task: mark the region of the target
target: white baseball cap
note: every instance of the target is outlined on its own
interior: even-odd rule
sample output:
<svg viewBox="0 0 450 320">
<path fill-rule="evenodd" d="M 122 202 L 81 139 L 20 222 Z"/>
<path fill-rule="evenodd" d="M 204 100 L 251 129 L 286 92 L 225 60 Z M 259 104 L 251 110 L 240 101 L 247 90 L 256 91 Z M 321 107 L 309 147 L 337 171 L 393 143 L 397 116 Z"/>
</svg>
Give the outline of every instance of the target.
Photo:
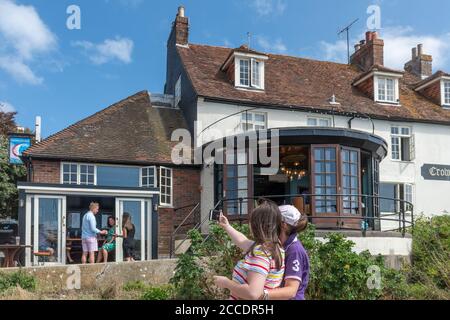
<svg viewBox="0 0 450 320">
<path fill-rule="evenodd" d="M 282 205 L 284 206 L 279 206 L 279 209 L 281 213 L 283 222 L 284 222 L 292 226 L 296 226 L 301 217 L 301 214 L 299 210 L 295 207 L 291 205 Z"/>
</svg>

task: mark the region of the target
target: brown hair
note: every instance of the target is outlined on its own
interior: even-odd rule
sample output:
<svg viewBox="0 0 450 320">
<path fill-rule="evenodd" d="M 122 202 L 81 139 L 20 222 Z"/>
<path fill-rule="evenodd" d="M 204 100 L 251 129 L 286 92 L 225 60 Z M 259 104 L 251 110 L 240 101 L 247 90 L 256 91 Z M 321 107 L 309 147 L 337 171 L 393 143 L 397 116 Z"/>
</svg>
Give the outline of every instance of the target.
<svg viewBox="0 0 450 320">
<path fill-rule="evenodd" d="M 308 219 L 306 216 L 302 215 L 300 219 L 298 221 L 296 226 L 292 226 L 288 224 L 286 224 L 289 228 L 287 232 L 288 237 L 289 236 L 293 234 L 297 234 L 303 231 L 307 228 L 308 224 Z"/>
<path fill-rule="evenodd" d="M 249 223 L 250 229 L 254 239 L 254 243 L 247 252 L 252 255 L 254 250 L 257 245 L 261 245 L 265 251 L 269 252 L 271 256 L 275 261 L 276 267 L 279 270 L 283 264 L 282 250 L 279 238 L 281 233 L 281 214 L 277 205 L 270 201 L 261 201 L 260 205 L 251 212 Z"/>
<path fill-rule="evenodd" d="M 124 213 L 123 215 L 122 228 L 126 228 L 129 232 L 130 231 L 133 229 L 133 225 L 131 221 L 131 215 L 128 213 Z"/>
</svg>

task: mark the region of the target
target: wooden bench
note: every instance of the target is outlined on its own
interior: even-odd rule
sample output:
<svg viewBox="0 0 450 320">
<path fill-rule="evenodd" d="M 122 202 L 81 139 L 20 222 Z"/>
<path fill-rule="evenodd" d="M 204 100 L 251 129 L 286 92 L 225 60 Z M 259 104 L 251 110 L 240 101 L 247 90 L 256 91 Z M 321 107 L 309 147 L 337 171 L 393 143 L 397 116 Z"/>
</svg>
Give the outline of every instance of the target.
<svg viewBox="0 0 450 320">
<path fill-rule="evenodd" d="M 44 265 L 45 262 L 47 262 L 48 258 L 52 256 L 52 254 L 48 251 L 34 251 L 33 254 L 33 256 L 38 257 L 38 265 L 39 263 L 43 265 Z M 39 261 L 39 257 L 44 258 L 40 263 Z"/>
</svg>

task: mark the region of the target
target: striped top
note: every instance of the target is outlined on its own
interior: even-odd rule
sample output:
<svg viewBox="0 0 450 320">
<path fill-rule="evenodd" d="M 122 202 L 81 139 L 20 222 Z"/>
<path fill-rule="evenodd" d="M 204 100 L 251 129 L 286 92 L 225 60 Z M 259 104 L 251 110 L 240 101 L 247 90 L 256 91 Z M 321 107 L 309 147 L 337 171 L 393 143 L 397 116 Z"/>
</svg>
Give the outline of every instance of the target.
<svg viewBox="0 0 450 320">
<path fill-rule="evenodd" d="M 256 272 L 265 276 L 266 278 L 264 289 L 274 289 L 280 286 L 283 279 L 285 266 L 284 265 L 284 250 L 281 248 L 282 258 L 282 265 L 280 270 L 276 269 L 276 264 L 274 259 L 270 255 L 270 253 L 264 250 L 260 244 L 254 248 L 253 253 L 249 253 L 241 260 L 237 263 L 233 271 L 232 280 L 240 284 L 247 284 L 248 272 Z M 231 300 L 237 300 L 237 297 L 231 296 Z"/>
</svg>

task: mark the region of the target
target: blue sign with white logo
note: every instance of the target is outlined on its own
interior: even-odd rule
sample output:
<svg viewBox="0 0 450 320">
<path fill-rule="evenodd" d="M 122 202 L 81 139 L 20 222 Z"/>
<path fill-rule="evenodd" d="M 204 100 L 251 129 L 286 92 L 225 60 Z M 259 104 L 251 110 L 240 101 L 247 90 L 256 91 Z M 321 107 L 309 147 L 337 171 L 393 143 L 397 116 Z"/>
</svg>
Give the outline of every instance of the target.
<svg viewBox="0 0 450 320">
<path fill-rule="evenodd" d="M 9 147 L 9 162 L 12 164 L 21 164 L 23 163 L 20 157 L 26 149 L 27 150 L 31 145 L 31 138 L 29 137 L 16 137 L 12 136 L 11 138 L 10 136 Z"/>
</svg>

